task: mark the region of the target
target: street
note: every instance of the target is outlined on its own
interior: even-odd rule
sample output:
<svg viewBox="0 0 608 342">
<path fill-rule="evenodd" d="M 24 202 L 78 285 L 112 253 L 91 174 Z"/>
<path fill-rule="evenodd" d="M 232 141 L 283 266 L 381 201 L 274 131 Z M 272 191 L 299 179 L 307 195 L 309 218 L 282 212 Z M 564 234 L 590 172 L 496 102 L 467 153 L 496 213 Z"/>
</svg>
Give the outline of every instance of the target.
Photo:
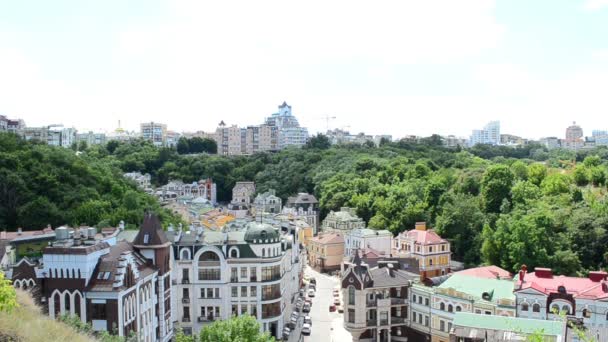
<svg viewBox="0 0 608 342">
<path fill-rule="evenodd" d="M 308 277 L 314 277 L 317 282 L 316 294 L 312 301 L 313 303 L 310 314 L 312 322 L 311 336 L 304 336 L 303 341 L 318 342 L 345 342 L 352 341 L 352 336 L 343 328 L 343 314 L 337 312 L 329 312 L 329 306 L 333 304 L 334 298 L 332 293 L 333 289 L 339 286 L 339 278 L 319 273 L 307 266 L 305 272 Z"/>
</svg>

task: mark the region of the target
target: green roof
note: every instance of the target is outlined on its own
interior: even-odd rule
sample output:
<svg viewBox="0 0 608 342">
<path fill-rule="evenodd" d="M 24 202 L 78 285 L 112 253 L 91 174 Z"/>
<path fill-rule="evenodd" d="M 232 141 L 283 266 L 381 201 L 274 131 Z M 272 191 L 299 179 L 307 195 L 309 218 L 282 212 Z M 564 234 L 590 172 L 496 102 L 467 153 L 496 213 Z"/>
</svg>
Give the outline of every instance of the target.
<svg viewBox="0 0 608 342">
<path fill-rule="evenodd" d="M 457 291 L 462 292 L 480 299 L 483 299 L 483 293 L 489 293 L 489 301 L 494 302 L 502 299 L 515 300 L 515 296 L 513 293 L 514 284 L 512 280 L 482 278 L 471 276 L 458 274 L 454 274 L 437 288 L 444 289 L 452 288 Z"/>
<path fill-rule="evenodd" d="M 564 322 L 558 321 L 533 319 L 492 315 L 486 315 L 460 312 L 456 312 L 453 326 L 457 326 L 481 329 L 508 331 L 525 334 L 540 333 L 546 336 L 562 336 L 565 329 Z"/>
</svg>

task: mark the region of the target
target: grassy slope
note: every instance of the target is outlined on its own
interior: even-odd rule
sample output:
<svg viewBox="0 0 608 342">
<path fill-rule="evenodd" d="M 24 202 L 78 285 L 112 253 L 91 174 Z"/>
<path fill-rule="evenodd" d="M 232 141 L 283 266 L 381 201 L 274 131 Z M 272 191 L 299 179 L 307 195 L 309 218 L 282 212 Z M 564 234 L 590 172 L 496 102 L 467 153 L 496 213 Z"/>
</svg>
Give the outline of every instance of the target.
<svg viewBox="0 0 608 342">
<path fill-rule="evenodd" d="M 17 296 L 19 307 L 14 310 L 10 313 L 0 312 L 0 341 L 22 341 L 26 342 L 33 341 L 58 341 L 81 342 L 92 342 L 96 340 L 91 337 L 83 335 L 76 332 L 70 327 L 64 324 L 54 320 L 41 313 L 34 303 L 31 297 L 25 292 L 17 290 Z"/>
</svg>

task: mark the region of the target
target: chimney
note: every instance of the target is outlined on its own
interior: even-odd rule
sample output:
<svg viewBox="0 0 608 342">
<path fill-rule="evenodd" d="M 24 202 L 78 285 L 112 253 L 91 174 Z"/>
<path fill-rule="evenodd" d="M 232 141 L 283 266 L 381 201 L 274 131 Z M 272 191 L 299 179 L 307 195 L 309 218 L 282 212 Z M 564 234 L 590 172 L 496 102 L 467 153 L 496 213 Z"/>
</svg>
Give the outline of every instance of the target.
<svg viewBox="0 0 608 342">
<path fill-rule="evenodd" d="M 416 230 L 426 231 L 427 227 L 426 226 L 426 222 L 416 222 L 415 227 Z"/>
<path fill-rule="evenodd" d="M 548 268 L 535 268 L 535 273 L 536 277 L 541 278 L 551 278 L 553 277 L 552 273 L 552 269 Z"/>
<path fill-rule="evenodd" d="M 589 272 L 589 279 L 594 282 L 600 282 L 607 279 L 608 273 L 601 271 L 593 271 Z"/>
<path fill-rule="evenodd" d="M 18 236 L 22 235 L 22 229 L 20 226 L 17 230 L 17 235 L 20 235 Z"/>
<path fill-rule="evenodd" d="M 388 263 L 386 267 L 387 267 L 389 276 L 394 277 L 393 264 Z"/>
</svg>

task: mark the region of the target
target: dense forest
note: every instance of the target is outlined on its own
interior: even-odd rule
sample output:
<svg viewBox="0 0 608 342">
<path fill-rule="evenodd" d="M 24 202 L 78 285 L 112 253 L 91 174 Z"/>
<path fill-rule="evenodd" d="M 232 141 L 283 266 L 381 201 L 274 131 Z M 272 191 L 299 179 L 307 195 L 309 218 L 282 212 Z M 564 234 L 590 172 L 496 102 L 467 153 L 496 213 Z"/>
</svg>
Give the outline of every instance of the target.
<svg viewBox="0 0 608 342">
<path fill-rule="evenodd" d="M 144 141 L 121 143 L 113 141 L 104 146 L 92 146 L 78 152 L 21 141 L 5 134 L 0 140 L 0 227 L 14 228 L 18 226 L 37 228 L 43 224 L 115 224 L 120 218 L 133 225 L 139 222 L 144 209 L 158 210 L 158 204 L 119 176 L 124 172 L 137 171 L 150 174 L 156 186 L 175 178 L 190 182 L 209 176 L 217 183 L 219 201 L 229 201 L 234 183 L 240 180 L 254 180 L 259 192 L 274 188 L 283 199 L 299 191 L 313 192 L 320 201 L 323 215 L 342 206 L 353 206 L 371 228 L 387 229 L 395 234 L 413 227 L 416 221 L 426 221 L 453 244 L 454 259 L 470 264 L 492 263 L 515 272 L 521 265 L 550 267 L 563 274 L 575 274 L 606 267 L 608 263 L 608 204 L 606 200 L 607 148 L 581 151 L 548 150 L 533 144 L 516 148 L 508 147 L 476 146 L 470 149 L 450 149 L 442 147 L 439 137 L 434 136 L 415 142 L 404 140 L 396 142 L 383 141 L 378 148 L 372 144 L 335 146 L 330 147 L 325 136 L 314 136 L 305 148 L 289 148 L 277 153 L 265 153 L 248 156 L 225 157 L 206 154 L 179 154 L 176 149 L 155 147 Z M 165 222 L 177 219 L 164 212 Z"/>
</svg>

